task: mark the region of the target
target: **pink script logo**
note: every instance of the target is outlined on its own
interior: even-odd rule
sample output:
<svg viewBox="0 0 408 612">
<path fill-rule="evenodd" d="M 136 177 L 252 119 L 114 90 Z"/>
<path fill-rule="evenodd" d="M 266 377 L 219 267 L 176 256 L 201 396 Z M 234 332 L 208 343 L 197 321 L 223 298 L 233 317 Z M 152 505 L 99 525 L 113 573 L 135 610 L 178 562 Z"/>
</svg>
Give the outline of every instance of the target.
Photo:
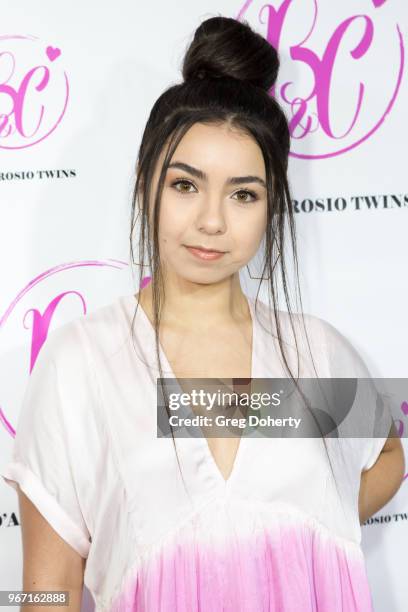
<svg viewBox="0 0 408 612">
<path fill-rule="evenodd" d="M 36 144 L 50 135 L 62 120 L 68 103 L 69 91 L 68 77 L 63 69 L 62 53 L 60 49 L 46 44 L 32 36 L 15 35 L 11 36 L 0 36 L 0 148 L 9 149 L 22 149 Z"/>
<path fill-rule="evenodd" d="M 292 139 L 292 156 L 307 159 L 329 158 L 350 151 L 370 138 L 382 124 L 395 103 L 403 77 L 405 52 L 402 34 L 392 11 L 392 0 L 361 0 L 358 5 L 367 9 L 355 15 L 356 3 L 348 0 L 336 3 L 320 3 L 316 0 L 279 0 L 266 4 L 257 0 L 247 0 L 237 16 L 238 20 L 246 20 L 266 38 L 280 53 L 281 69 L 278 81 L 270 91 L 287 112 Z"/>
</svg>

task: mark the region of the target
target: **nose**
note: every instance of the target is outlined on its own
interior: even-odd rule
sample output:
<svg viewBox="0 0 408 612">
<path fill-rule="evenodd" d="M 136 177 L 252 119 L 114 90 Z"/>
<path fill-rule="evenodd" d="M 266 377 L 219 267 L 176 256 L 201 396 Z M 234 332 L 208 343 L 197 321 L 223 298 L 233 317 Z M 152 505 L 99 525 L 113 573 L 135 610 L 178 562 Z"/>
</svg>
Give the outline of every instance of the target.
<svg viewBox="0 0 408 612">
<path fill-rule="evenodd" d="M 199 231 L 204 231 L 209 234 L 225 233 L 226 229 L 226 222 L 222 199 L 218 196 L 209 197 L 203 199 L 200 205 L 196 220 L 196 226 Z"/>
</svg>

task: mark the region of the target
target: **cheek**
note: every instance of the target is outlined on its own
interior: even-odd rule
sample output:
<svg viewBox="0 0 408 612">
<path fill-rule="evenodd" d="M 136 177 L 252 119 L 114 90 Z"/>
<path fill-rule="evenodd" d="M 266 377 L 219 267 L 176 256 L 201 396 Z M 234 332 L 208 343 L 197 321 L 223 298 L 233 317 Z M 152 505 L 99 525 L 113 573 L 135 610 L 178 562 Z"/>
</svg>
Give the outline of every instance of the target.
<svg viewBox="0 0 408 612">
<path fill-rule="evenodd" d="M 247 215 L 244 220 L 242 217 L 234 224 L 234 242 L 241 251 L 244 256 L 252 256 L 258 249 L 266 230 L 266 207 L 265 210 L 255 211 L 253 215 Z"/>
<path fill-rule="evenodd" d="M 181 237 L 192 222 L 189 218 L 188 211 L 185 205 L 181 206 L 179 202 L 174 201 L 170 198 L 162 201 L 160 215 L 159 235 L 163 238 L 170 240 L 171 239 L 177 239 Z"/>
</svg>

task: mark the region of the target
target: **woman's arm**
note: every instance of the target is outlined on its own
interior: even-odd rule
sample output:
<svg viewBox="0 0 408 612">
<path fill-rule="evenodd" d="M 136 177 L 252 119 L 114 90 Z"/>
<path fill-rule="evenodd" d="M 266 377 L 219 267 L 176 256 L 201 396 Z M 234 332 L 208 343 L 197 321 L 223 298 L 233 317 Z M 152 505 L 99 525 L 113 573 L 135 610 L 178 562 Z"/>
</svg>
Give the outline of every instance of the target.
<svg viewBox="0 0 408 612">
<path fill-rule="evenodd" d="M 23 583 L 22 590 L 27 591 L 44 591 L 48 590 L 69 592 L 69 603 L 68 607 L 54 606 L 46 606 L 47 612 L 61 612 L 61 610 L 73 612 L 80 612 L 83 586 L 83 581 L 86 559 L 82 557 L 63 539 L 54 530 L 26 495 L 19 488 L 18 490 L 23 550 Z M 43 607 L 25 605 L 20 608 L 25 612 L 37 612 Z"/>
<path fill-rule="evenodd" d="M 360 524 L 362 524 L 392 499 L 399 489 L 403 481 L 405 473 L 405 465 L 404 450 L 400 439 L 397 435 L 393 424 L 393 429 L 384 446 L 375 464 L 368 470 L 362 472 L 360 486 L 358 505 L 359 509 Z"/>
</svg>

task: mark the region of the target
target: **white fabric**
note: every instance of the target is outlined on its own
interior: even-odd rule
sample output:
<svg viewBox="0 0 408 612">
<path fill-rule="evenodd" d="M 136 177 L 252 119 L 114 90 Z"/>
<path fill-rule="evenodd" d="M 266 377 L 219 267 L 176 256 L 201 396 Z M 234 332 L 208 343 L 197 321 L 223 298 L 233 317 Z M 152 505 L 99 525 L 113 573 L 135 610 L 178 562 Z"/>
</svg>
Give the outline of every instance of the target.
<svg viewBox="0 0 408 612">
<path fill-rule="evenodd" d="M 227 482 L 222 478 L 204 438 L 176 438 L 177 449 L 189 495 L 185 491 L 171 439 L 157 438 L 156 375 L 153 328 L 142 308 L 138 308 L 135 324 L 138 343 L 134 345 L 130 332 L 136 301 L 134 295 L 125 295 L 109 304 L 59 327 L 50 333 L 40 352 L 29 380 L 20 412 L 12 456 L 0 473 L 14 489 L 17 483 L 53 527 L 81 556 L 86 557 L 85 583 L 95 598 L 98 610 L 108 609 L 113 595 L 119 591 L 124 577 L 137 559 L 162 541 L 198 509 L 218 494 L 279 507 L 308 518 L 337 538 L 358 548 L 361 541 L 357 504 L 361 470 L 373 466 L 387 438 L 328 440 L 340 497 L 339 502 L 320 439 L 241 439 L 233 470 Z M 367 376 L 364 364 L 341 334 L 326 322 L 308 315 L 306 320 L 318 374 L 322 377 Z M 255 311 L 255 298 L 247 298 L 254 324 L 252 378 L 286 377 L 278 358 L 277 344 L 263 328 L 269 329 L 268 306 L 259 300 Z M 283 335 L 286 339 L 292 366 L 296 364 L 287 313 L 282 313 Z M 314 377 L 305 343 L 301 343 L 301 375 Z M 365 408 L 374 432 L 374 400 Z M 174 375 L 161 349 L 165 377 Z M 391 424 L 390 414 L 382 417 Z"/>
</svg>

